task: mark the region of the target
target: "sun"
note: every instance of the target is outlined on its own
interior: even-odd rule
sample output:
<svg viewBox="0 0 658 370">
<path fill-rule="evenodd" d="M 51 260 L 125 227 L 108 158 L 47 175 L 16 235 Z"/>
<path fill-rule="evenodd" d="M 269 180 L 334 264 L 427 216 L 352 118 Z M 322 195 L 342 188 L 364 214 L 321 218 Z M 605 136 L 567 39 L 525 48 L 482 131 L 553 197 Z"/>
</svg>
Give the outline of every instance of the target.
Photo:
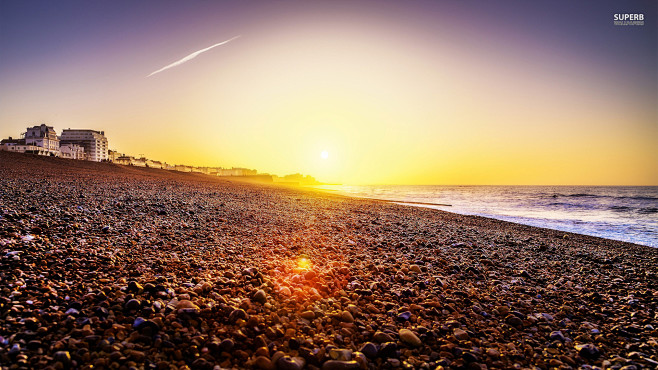
<svg viewBox="0 0 658 370">
<path fill-rule="evenodd" d="M 320 153 L 320 157 L 323 159 L 328 159 L 329 156 L 329 152 L 325 150 L 324 150 Z"/>
</svg>

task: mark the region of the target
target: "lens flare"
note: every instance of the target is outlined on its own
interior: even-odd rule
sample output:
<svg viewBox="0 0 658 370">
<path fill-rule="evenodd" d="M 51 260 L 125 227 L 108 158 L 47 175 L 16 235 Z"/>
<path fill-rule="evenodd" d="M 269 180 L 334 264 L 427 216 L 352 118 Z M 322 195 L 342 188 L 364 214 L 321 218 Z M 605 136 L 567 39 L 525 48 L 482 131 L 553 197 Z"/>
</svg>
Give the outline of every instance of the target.
<svg viewBox="0 0 658 370">
<path fill-rule="evenodd" d="M 309 269 L 311 266 L 311 261 L 306 257 L 303 256 L 298 259 L 298 267 L 301 269 Z"/>
</svg>

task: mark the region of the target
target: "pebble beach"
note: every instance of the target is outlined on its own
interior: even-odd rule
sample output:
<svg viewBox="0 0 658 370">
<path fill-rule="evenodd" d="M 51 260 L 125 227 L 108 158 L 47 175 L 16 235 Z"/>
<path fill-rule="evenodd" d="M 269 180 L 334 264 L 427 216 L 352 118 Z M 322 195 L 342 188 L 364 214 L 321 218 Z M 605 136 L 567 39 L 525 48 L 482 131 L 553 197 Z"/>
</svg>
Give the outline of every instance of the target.
<svg viewBox="0 0 658 370">
<path fill-rule="evenodd" d="M 633 244 L 387 202 L 346 197 L 306 189 L 236 181 L 205 175 L 0 152 L 0 368 L 5 369 L 374 369 L 658 369 L 658 249 Z"/>
</svg>

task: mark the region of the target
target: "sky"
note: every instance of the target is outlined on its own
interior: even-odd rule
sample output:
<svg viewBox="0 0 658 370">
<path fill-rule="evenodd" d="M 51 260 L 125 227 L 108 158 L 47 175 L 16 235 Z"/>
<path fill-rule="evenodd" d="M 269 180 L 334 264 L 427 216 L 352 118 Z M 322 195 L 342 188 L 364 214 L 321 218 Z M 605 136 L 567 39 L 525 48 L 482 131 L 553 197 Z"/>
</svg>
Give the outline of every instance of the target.
<svg viewBox="0 0 658 370">
<path fill-rule="evenodd" d="M 0 0 L 0 137 L 18 137 L 29 126 L 45 123 L 60 131 L 68 127 L 104 130 L 112 150 L 176 164 L 249 168 L 280 175 L 301 172 L 322 181 L 353 184 L 658 185 L 658 146 L 657 1 L 604 1 L 578 0 L 520 1 L 450 0 L 442 1 L 40 1 Z M 612 19 L 615 13 L 643 13 L 644 26 L 617 26 Z"/>
</svg>

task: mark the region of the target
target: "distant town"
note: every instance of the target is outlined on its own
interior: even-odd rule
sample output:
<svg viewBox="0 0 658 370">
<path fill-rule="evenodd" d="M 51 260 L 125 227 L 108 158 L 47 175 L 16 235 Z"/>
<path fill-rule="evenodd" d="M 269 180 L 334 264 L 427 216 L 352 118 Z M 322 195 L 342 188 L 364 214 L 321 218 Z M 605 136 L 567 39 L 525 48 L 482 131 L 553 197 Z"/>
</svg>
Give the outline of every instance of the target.
<svg viewBox="0 0 658 370">
<path fill-rule="evenodd" d="M 201 167 L 178 164 L 172 164 L 143 157 L 135 157 L 109 149 L 108 140 L 104 132 L 90 129 L 75 129 L 67 128 L 58 136 L 53 126 L 41 125 L 28 127 L 21 137 L 16 139 L 11 137 L 0 140 L 0 151 L 6 151 L 56 157 L 75 160 L 84 160 L 98 162 L 109 162 L 122 165 L 144 167 L 186 172 L 195 172 L 213 176 L 228 177 L 278 183 L 312 185 L 319 184 L 314 178 L 308 175 L 296 174 L 287 175 L 282 177 L 266 173 L 260 173 L 256 170 L 247 168 Z"/>
</svg>

